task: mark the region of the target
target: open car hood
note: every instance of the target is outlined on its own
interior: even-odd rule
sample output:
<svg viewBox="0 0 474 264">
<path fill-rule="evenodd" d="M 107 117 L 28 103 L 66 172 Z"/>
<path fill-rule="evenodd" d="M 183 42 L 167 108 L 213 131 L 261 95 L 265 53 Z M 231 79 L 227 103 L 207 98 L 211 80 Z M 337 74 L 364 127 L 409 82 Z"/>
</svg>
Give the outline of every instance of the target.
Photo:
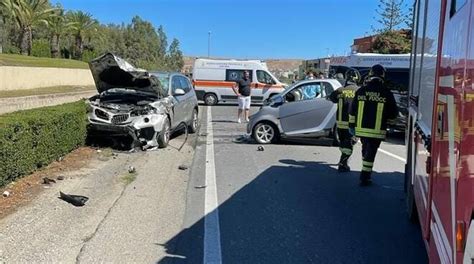
<svg viewBox="0 0 474 264">
<path fill-rule="evenodd" d="M 116 88 L 132 89 L 141 92 L 152 94 L 158 97 L 163 97 L 161 86 L 158 78 L 141 69 L 136 68 L 123 59 L 111 53 L 107 53 L 93 60 L 89 64 L 89 66 L 93 76 L 97 90 L 100 93 Z"/>
</svg>

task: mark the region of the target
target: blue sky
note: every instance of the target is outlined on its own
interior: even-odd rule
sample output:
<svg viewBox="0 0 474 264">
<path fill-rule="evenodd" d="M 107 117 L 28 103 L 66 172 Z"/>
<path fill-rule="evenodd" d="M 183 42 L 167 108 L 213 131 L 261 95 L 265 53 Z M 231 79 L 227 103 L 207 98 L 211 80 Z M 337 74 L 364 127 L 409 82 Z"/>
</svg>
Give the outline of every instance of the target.
<svg viewBox="0 0 474 264">
<path fill-rule="evenodd" d="M 133 16 L 137 15 L 151 22 L 156 26 L 163 25 L 169 39 L 178 38 L 185 55 L 200 56 L 207 56 L 208 32 L 211 31 L 211 56 L 241 58 L 288 58 L 307 59 L 321 57 L 330 54 L 342 55 L 349 52 L 353 38 L 371 34 L 371 26 L 378 26 L 373 17 L 379 0 L 256 0 L 242 0 L 238 1 L 224 0 L 68 0 L 52 0 L 53 3 L 60 2 L 66 10 L 82 10 L 90 13 L 102 23 L 129 23 Z M 412 1 L 405 0 L 405 4 Z"/>
</svg>

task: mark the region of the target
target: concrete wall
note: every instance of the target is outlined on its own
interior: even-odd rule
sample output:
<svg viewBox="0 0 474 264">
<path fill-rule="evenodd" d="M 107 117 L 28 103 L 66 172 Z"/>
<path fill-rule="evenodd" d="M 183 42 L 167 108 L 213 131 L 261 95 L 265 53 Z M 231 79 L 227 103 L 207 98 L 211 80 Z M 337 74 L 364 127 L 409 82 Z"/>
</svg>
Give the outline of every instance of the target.
<svg viewBox="0 0 474 264">
<path fill-rule="evenodd" d="M 88 98 L 96 94 L 96 91 L 87 91 L 85 92 L 68 93 L 58 94 L 52 94 L 35 96 L 31 96 L 8 98 L 0 98 L 0 114 L 22 110 L 55 105 L 71 102 L 79 100 L 83 98 Z"/>
<path fill-rule="evenodd" d="M 94 85 L 94 81 L 91 73 L 89 69 L 78 69 L 56 68 L 26 67 L 8 66 L 0 66 L 0 90 L 13 90 L 30 89 L 57 86 L 70 85 L 85 86 Z"/>
</svg>

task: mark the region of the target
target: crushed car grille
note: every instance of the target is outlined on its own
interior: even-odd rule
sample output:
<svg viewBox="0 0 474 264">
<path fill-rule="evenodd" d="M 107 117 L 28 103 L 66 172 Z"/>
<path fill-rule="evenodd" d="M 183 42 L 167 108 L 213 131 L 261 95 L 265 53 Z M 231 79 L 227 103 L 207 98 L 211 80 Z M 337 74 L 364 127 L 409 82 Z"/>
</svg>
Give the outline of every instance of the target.
<svg viewBox="0 0 474 264">
<path fill-rule="evenodd" d="M 112 121 L 113 124 L 118 124 L 126 122 L 129 116 L 127 115 L 129 114 L 120 114 L 122 115 L 117 115 L 113 116 Z"/>
<path fill-rule="evenodd" d="M 109 114 L 99 109 L 96 109 L 95 112 L 95 114 L 98 118 L 106 120 L 109 120 Z"/>
</svg>

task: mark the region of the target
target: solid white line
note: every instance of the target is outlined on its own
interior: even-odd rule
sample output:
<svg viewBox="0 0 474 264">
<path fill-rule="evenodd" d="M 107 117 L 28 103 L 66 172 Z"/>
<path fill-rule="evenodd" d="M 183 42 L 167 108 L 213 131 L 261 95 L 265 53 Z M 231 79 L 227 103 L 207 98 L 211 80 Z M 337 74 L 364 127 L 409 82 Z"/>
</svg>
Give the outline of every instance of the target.
<svg viewBox="0 0 474 264">
<path fill-rule="evenodd" d="M 379 147 L 379 151 L 389 156 L 405 163 L 406 163 L 406 159 L 403 158 L 399 156 L 387 151 L 380 148 Z"/>
<path fill-rule="evenodd" d="M 214 151 L 212 118 L 211 107 L 207 107 L 207 123 L 206 156 L 206 165 L 205 176 L 206 178 L 204 220 L 204 246 L 203 263 L 220 264 L 222 263 L 220 232 L 218 206 L 217 189 L 215 168 Z"/>
</svg>

